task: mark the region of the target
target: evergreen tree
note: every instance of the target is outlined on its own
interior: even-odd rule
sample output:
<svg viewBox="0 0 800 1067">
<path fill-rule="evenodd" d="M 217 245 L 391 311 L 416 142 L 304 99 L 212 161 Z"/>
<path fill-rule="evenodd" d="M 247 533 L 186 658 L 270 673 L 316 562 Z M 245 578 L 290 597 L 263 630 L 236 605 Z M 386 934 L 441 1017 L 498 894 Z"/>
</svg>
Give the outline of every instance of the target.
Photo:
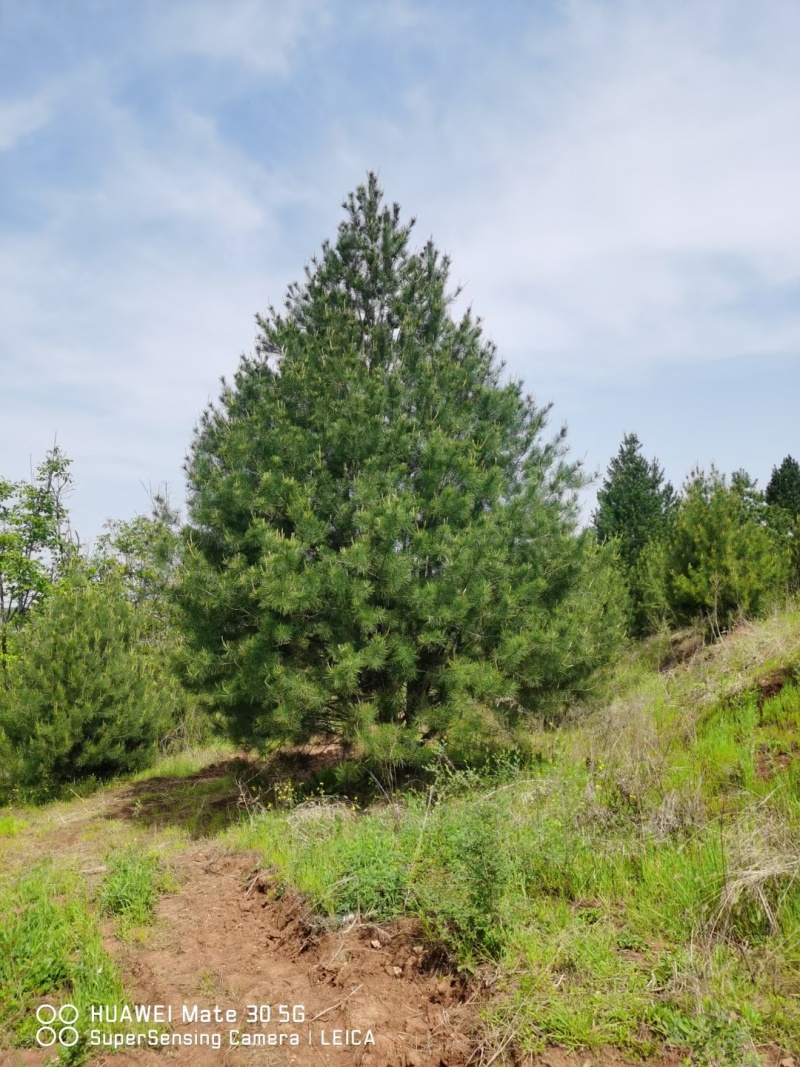
<svg viewBox="0 0 800 1067">
<path fill-rule="evenodd" d="M 786 538 L 765 525 L 753 504 L 754 483 L 739 477 L 729 489 L 723 477 L 712 468 L 710 474 L 695 470 L 688 481 L 666 553 L 666 595 L 677 622 L 688 622 L 700 615 L 708 619 L 713 629 L 717 630 L 730 625 L 737 613 L 757 616 L 786 584 L 789 575 L 790 553 Z"/>
<path fill-rule="evenodd" d="M 767 503 L 785 510 L 794 518 L 800 517 L 800 464 L 789 454 L 784 459 L 779 467 L 774 467 L 765 494 Z"/>
<path fill-rule="evenodd" d="M 677 498 L 672 485 L 664 480 L 664 473 L 657 460 L 648 461 L 642 454 L 642 447 L 636 434 L 626 432 L 617 455 L 611 459 L 602 487 L 599 491 L 593 521 L 599 543 L 614 541 L 620 564 L 631 594 L 633 631 L 639 633 L 647 629 L 650 621 L 650 613 L 647 607 L 645 550 L 653 542 L 664 537 L 675 511 Z"/>
<path fill-rule="evenodd" d="M 33 614 L 24 628 L 12 634 L 16 654 L 10 657 L 4 686 L 0 688 L 0 795 L 19 785 L 46 796 L 65 784 L 88 777 L 102 779 L 143 768 L 153 761 L 159 741 L 172 726 L 178 689 L 167 671 L 157 649 L 150 648 L 142 614 L 133 606 L 119 578 L 111 576 L 102 581 L 94 579 L 89 568 L 76 559 L 69 574 L 55 586 L 44 604 Z"/>
<path fill-rule="evenodd" d="M 417 253 L 408 248 L 412 223 L 401 224 L 398 205 L 386 206 L 372 174 L 347 200 L 337 240 L 306 268 L 305 282 L 290 285 L 283 310 L 260 317 L 256 355 L 243 358 L 234 380 L 202 417 L 188 459 L 190 516 L 182 600 L 195 653 L 194 680 L 212 692 L 236 739 L 259 743 L 325 732 L 397 753 L 443 733 L 463 746 L 502 743 L 520 713 L 582 684 L 609 652 L 619 633 L 618 591 L 604 566 L 604 554 L 576 531 L 577 466 L 566 461 L 563 431 L 550 443 L 542 441 L 547 412 L 523 392 L 520 382 L 502 382 L 502 366 L 472 313 L 452 318 L 447 261 L 430 242 Z"/>
</svg>

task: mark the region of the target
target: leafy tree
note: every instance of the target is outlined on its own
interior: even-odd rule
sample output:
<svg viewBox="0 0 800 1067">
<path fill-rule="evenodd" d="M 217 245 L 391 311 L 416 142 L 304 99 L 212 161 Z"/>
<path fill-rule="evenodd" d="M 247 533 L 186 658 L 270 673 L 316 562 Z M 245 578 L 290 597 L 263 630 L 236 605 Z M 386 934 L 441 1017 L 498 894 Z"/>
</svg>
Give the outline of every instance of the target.
<svg viewBox="0 0 800 1067">
<path fill-rule="evenodd" d="M 171 621 L 174 605 L 172 594 L 180 562 L 180 514 L 170 503 L 166 490 L 152 494 L 150 515 L 138 515 L 129 520 L 110 520 L 105 524 L 104 532 L 98 539 L 95 555 L 95 565 L 100 573 L 112 572 L 118 574 L 135 605 L 148 605 L 155 616 L 166 625 Z"/>
<path fill-rule="evenodd" d="M 789 454 L 784 459 L 779 467 L 774 467 L 765 494 L 767 503 L 773 506 L 782 508 L 795 519 L 800 517 L 800 464 Z"/>
<path fill-rule="evenodd" d="M 5 666 L 8 653 L 9 628 L 20 623 L 36 603 L 49 593 L 68 555 L 71 542 L 68 530 L 65 498 L 71 486 L 70 462 L 57 446 L 49 451 L 30 482 L 13 482 L 0 478 L 0 662 Z"/>
<path fill-rule="evenodd" d="M 728 488 L 723 476 L 712 468 L 710 474 L 695 470 L 688 482 L 667 550 L 666 565 L 666 596 L 678 622 L 687 622 L 701 613 L 716 630 L 729 626 L 736 614 L 758 615 L 787 581 L 790 561 L 787 541 L 754 516 L 751 499 L 742 480 Z"/>
<path fill-rule="evenodd" d="M 642 454 L 642 447 L 636 434 L 626 432 L 618 453 L 611 461 L 598 497 L 593 522 L 600 544 L 610 541 L 615 543 L 621 568 L 630 589 L 634 631 L 641 633 L 648 627 L 650 613 L 647 606 L 645 549 L 653 542 L 664 538 L 675 511 L 677 497 L 671 484 L 664 480 L 664 473 L 657 460 L 648 461 Z"/>
<path fill-rule="evenodd" d="M 167 491 L 152 493 L 150 514 L 143 514 L 124 521 L 110 520 L 106 524 L 89 565 L 96 580 L 116 581 L 121 591 L 134 606 L 142 639 L 146 641 L 151 654 L 160 658 L 160 669 L 168 677 L 175 723 L 168 742 L 176 744 L 198 744 L 207 739 L 212 725 L 202 701 L 182 684 L 185 671 L 186 648 L 175 593 L 181 565 L 180 513 L 170 503 Z"/>
<path fill-rule="evenodd" d="M 582 480 L 577 466 L 566 461 L 563 430 L 551 443 L 542 440 L 548 408 L 538 408 L 517 381 L 502 383 L 502 366 L 471 312 L 454 319 L 447 285 L 449 262 L 430 242 L 420 251 L 409 250 L 410 224 L 401 223 L 398 205 L 386 206 L 374 175 L 347 198 L 338 237 L 288 290 L 284 309 L 260 316 L 256 355 L 242 359 L 234 380 L 203 416 L 188 456 L 190 525 L 182 599 L 193 646 L 195 680 L 213 693 L 236 739 L 260 743 L 324 732 L 409 757 L 426 737 L 458 735 L 475 746 L 501 744 L 521 713 L 581 685 L 609 653 L 621 631 L 618 591 L 605 572 L 605 553 L 576 531 L 575 491 Z M 587 592 L 596 577 L 597 597 Z"/>
<path fill-rule="evenodd" d="M 20 654 L 10 657 L 5 685 L 0 691 L 0 741 L 5 749 L 0 791 L 17 785 L 47 796 L 64 784 L 88 777 L 103 779 L 147 766 L 155 756 L 157 744 L 172 724 L 176 691 L 160 657 L 151 650 L 138 613 L 117 577 L 98 582 L 80 561 L 74 561 L 69 575 L 59 582 L 41 608 L 31 616 L 27 625 L 12 636 Z"/>
</svg>

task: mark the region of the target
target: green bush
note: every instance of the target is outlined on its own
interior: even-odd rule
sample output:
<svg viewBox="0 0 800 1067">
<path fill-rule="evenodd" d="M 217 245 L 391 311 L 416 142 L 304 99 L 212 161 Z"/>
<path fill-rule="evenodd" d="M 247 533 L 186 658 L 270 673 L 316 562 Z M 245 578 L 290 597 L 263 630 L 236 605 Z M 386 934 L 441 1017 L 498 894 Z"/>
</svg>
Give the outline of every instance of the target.
<svg viewBox="0 0 800 1067">
<path fill-rule="evenodd" d="M 721 476 L 713 469 L 709 475 L 697 471 L 687 484 L 666 554 L 666 598 L 677 622 L 688 622 L 702 614 L 715 630 L 729 626 L 739 612 L 752 617 L 761 614 L 780 591 L 786 589 L 789 575 L 790 555 L 787 541 L 762 522 L 757 503 L 734 484 L 729 487 Z"/>
<path fill-rule="evenodd" d="M 75 574 L 61 583 L 15 638 L 17 648 L 0 685 L 0 744 L 6 752 L 0 790 L 7 793 L 16 787 L 38 796 L 51 795 L 66 784 L 90 778 L 101 780 L 147 767 L 156 755 L 158 742 L 171 727 L 174 687 L 158 649 L 147 643 L 147 630 L 141 613 L 135 609 L 118 580 L 90 581 L 86 574 Z"/>
<path fill-rule="evenodd" d="M 409 857 L 390 825 L 376 821 L 365 821 L 360 833 L 340 836 L 334 853 L 342 875 L 335 894 L 336 910 L 340 912 L 356 912 L 382 919 L 392 918 L 402 912 L 405 897 Z"/>
<path fill-rule="evenodd" d="M 412 888 L 420 916 L 435 938 L 452 950 L 463 966 L 469 967 L 483 958 L 500 956 L 506 944 L 506 925 L 503 904 L 515 872 L 514 859 L 502 838 L 500 808 L 466 802 L 441 807 L 434 817 L 412 875 Z"/>
</svg>

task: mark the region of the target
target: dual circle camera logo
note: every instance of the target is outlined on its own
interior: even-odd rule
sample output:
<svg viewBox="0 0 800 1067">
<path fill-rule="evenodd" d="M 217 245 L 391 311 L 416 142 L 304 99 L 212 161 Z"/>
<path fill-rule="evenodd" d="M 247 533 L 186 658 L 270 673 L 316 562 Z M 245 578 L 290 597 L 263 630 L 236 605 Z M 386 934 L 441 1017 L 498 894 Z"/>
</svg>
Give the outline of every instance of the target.
<svg viewBox="0 0 800 1067">
<path fill-rule="evenodd" d="M 41 1024 L 36 1034 L 37 1043 L 43 1047 L 51 1047 L 57 1042 L 64 1047 L 72 1047 L 79 1041 L 79 1033 L 73 1024 L 77 1021 L 79 1014 L 78 1008 L 71 1004 L 64 1004 L 58 1009 L 49 1004 L 42 1004 L 37 1008 L 36 1015 L 37 1021 Z"/>
</svg>

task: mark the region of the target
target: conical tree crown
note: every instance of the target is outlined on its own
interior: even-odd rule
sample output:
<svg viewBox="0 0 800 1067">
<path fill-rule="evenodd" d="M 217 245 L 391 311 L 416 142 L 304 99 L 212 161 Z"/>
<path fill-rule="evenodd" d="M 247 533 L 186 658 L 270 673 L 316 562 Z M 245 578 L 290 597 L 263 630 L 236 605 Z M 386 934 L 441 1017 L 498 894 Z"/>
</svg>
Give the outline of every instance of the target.
<svg viewBox="0 0 800 1067">
<path fill-rule="evenodd" d="M 397 205 L 387 206 L 373 175 L 347 199 L 337 240 L 307 267 L 305 281 L 290 286 L 283 309 L 258 318 L 258 346 L 202 419 L 189 458 L 191 543 L 184 600 L 196 643 L 198 679 L 213 688 L 240 738 L 302 737 L 324 729 L 350 740 L 375 733 L 382 726 L 418 726 L 420 736 L 448 730 L 471 709 L 495 731 L 497 700 L 517 702 L 584 677 L 599 648 L 557 647 L 554 634 L 567 623 L 559 614 L 577 589 L 589 550 L 575 533 L 574 491 L 580 480 L 577 468 L 564 462 L 562 436 L 547 444 L 540 441 L 546 415 L 515 381 L 501 382 L 502 366 L 471 312 L 455 319 L 447 286 L 449 263 L 430 242 L 414 253 Z"/>
<path fill-rule="evenodd" d="M 795 518 L 800 516 L 800 463 L 788 454 L 778 467 L 774 467 L 765 494 L 767 503 L 782 508 Z"/>
<path fill-rule="evenodd" d="M 650 540 L 663 534 L 676 502 L 676 496 L 672 485 L 664 480 L 664 473 L 657 460 L 648 461 L 642 454 L 640 442 L 636 434 L 626 432 L 617 455 L 610 461 L 606 477 L 598 494 L 598 505 L 594 517 L 594 524 L 600 541 L 617 538 L 621 558 L 627 569 L 633 567 Z"/>
</svg>

